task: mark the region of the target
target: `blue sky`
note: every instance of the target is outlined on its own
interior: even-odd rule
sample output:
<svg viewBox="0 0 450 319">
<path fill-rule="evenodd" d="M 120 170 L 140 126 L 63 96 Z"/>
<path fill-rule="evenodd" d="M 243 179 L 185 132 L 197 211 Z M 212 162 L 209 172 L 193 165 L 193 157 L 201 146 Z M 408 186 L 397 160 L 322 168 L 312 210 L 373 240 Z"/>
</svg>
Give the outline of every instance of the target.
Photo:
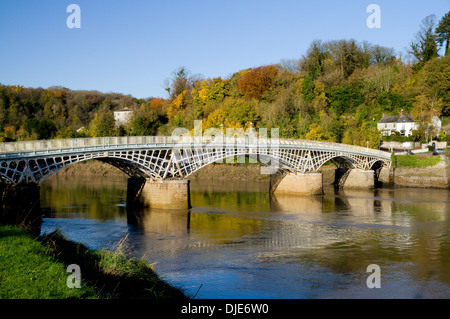
<svg viewBox="0 0 450 319">
<path fill-rule="evenodd" d="M 312 1 L 274 0 L 230 0 L 226 1 L 206 0 L 127 1 L 101 0 L 56 0 L 34 1 L 0 1 L 0 84 L 47 88 L 57 84 L 73 90 L 83 89 L 128 94 L 138 98 L 153 97 L 167 97 L 164 87 L 164 82 L 176 68 L 184 66 L 194 74 L 200 74 L 204 77 L 226 77 L 242 69 L 279 62 L 283 59 L 296 59 L 305 54 L 311 42 L 316 39 L 325 40 L 354 39 L 393 48 L 398 52 L 406 50 L 418 29 L 422 19 L 431 14 L 435 14 L 438 21 L 450 8 L 450 0 L 409 1 L 351 0 L 340 1 L 332 0 Z M 72 2 L 81 8 L 81 29 L 69 29 L 65 23 L 69 14 L 65 10 Z M 381 8 L 381 29 L 369 29 L 365 23 L 369 15 L 365 10 L 372 2 Z"/>
</svg>

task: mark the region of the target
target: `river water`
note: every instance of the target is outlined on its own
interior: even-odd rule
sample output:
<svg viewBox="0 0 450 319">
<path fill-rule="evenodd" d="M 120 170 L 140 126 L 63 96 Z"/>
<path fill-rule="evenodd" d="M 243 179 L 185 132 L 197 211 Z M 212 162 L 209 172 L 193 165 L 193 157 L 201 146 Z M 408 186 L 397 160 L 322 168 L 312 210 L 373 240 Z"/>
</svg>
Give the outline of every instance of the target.
<svg viewBox="0 0 450 319">
<path fill-rule="evenodd" d="M 144 259 L 154 265 L 156 272 L 169 283 L 182 288 L 187 295 L 202 298 L 282 299 L 325 298 L 450 298 L 450 190 L 401 188 L 365 191 L 349 190 L 336 191 L 331 187 L 325 187 L 323 196 L 309 197 L 287 196 L 269 196 L 266 182 L 219 182 L 191 181 L 191 203 L 193 207 L 188 211 L 153 211 L 147 210 L 126 214 L 126 179 L 122 177 L 68 177 L 55 175 L 41 185 L 41 206 L 45 216 L 42 226 L 42 234 L 59 229 L 64 236 L 94 249 L 114 249 L 120 240 L 125 238 L 126 253 L 131 256 Z M 378 265 L 380 288 L 369 288 L 367 282 L 374 283 L 377 272 L 367 271 L 368 265 Z"/>
</svg>

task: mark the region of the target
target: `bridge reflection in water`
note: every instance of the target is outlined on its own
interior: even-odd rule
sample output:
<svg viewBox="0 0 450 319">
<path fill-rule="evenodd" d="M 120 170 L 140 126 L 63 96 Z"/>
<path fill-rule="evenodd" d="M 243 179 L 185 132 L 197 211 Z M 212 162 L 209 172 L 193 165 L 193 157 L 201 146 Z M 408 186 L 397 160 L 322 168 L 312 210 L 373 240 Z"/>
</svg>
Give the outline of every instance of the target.
<svg viewBox="0 0 450 319">
<path fill-rule="evenodd" d="M 220 193 L 220 185 L 210 185 L 209 189 L 200 190 L 198 186 L 193 192 L 193 208 L 189 210 L 163 210 L 141 209 L 128 212 L 128 223 L 146 235 L 141 238 L 148 243 L 140 243 L 152 250 L 162 246 L 183 249 L 190 247 L 210 247 L 242 243 L 256 237 L 259 246 L 281 247 L 285 249 L 322 247 L 344 240 L 341 236 L 331 236 L 329 231 L 335 227 L 344 227 L 380 225 L 410 227 L 417 218 L 428 220 L 449 220 L 450 199 L 448 190 L 432 190 L 433 198 L 428 202 L 417 200 L 417 190 L 397 189 L 361 190 L 355 189 L 337 190 L 333 187 L 327 187 L 324 196 L 300 196 L 281 194 L 276 195 L 265 192 L 265 185 L 256 186 L 253 192 L 241 192 L 238 185 L 234 191 L 227 190 Z M 419 214 L 410 214 L 411 204 Z"/>
</svg>

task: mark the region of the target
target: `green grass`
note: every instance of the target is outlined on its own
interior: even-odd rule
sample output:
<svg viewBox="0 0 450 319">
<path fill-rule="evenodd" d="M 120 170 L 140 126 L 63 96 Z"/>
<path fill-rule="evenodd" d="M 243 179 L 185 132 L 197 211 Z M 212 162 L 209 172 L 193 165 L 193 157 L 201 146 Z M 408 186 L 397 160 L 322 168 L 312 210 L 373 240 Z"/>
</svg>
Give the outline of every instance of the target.
<svg viewBox="0 0 450 319">
<path fill-rule="evenodd" d="M 401 156 L 396 156 L 397 162 L 397 166 L 400 167 L 428 167 L 433 166 L 441 162 L 441 157 L 439 156 L 428 156 L 406 155 L 399 155 Z"/>
<path fill-rule="evenodd" d="M 55 233 L 42 237 L 36 237 L 30 234 L 24 229 L 18 226 L 0 225 L 0 299 L 66 299 L 70 298 L 81 299 L 141 298 L 150 299 L 182 299 L 186 298 L 180 290 L 169 285 L 158 277 L 150 265 L 143 261 L 127 257 L 123 252 L 120 247 L 114 252 L 104 250 L 98 251 L 91 250 L 82 245 L 67 240 Z M 81 288 L 69 288 L 66 283 L 70 273 L 66 272 L 68 264 L 76 264 L 80 266 L 81 272 Z"/>
</svg>

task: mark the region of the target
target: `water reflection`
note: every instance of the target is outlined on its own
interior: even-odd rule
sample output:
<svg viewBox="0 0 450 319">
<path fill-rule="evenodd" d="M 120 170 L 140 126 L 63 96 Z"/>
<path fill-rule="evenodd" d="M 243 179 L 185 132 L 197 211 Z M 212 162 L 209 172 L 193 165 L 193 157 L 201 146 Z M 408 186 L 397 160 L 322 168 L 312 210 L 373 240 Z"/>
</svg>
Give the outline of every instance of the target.
<svg viewBox="0 0 450 319">
<path fill-rule="evenodd" d="M 157 262 L 155 268 L 169 280 L 182 285 L 188 293 L 194 294 L 202 283 L 198 298 L 324 298 L 357 297 L 382 298 L 449 297 L 450 288 L 450 233 L 449 190 L 396 189 L 354 190 L 337 190 L 327 187 L 323 196 L 306 197 L 283 195 L 270 196 L 265 183 L 211 183 L 191 181 L 191 201 L 193 208 L 189 210 L 160 211 L 147 209 L 127 212 L 124 202 L 126 197 L 126 181 L 108 178 L 97 181 L 70 178 L 51 181 L 42 187 L 42 207 L 52 211 L 44 220 L 43 229 L 48 232 L 56 227 L 61 228 L 68 237 L 83 241 L 88 240 L 100 247 L 128 235 L 130 254 L 145 258 L 149 263 Z M 367 265 L 377 263 L 382 269 L 382 290 L 370 290 L 365 286 Z"/>
<path fill-rule="evenodd" d="M 323 209 L 323 196 L 300 196 L 284 194 L 271 194 L 271 203 L 270 207 L 272 212 L 292 212 L 294 211 L 298 213 L 318 214 L 322 213 Z"/>
</svg>

